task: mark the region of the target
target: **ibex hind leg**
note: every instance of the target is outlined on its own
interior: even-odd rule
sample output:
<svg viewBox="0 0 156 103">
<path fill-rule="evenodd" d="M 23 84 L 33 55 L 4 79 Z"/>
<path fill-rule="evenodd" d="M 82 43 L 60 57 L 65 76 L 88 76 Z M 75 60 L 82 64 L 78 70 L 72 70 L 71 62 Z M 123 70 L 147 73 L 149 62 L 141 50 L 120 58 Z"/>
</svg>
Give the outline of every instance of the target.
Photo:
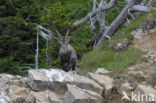
<svg viewBox="0 0 156 103">
<path fill-rule="evenodd" d="M 75 71 L 76 64 L 74 64 L 76 63 L 72 64 L 72 71 Z"/>
</svg>

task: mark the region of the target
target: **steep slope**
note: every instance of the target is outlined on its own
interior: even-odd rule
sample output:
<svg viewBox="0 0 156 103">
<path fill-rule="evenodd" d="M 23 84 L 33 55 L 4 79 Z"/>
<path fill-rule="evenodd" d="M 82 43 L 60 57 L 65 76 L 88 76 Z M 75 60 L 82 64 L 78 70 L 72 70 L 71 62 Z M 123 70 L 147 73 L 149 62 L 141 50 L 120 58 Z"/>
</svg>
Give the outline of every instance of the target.
<svg viewBox="0 0 156 103">
<path fill-rule="evenodd" d="M 135 20 L 128 26 L 127 27 L 123 27 L 116 32 L 113 37 L 109 40 L 103 45 L 99 48 L 95 49 L 92 51 L 88 53 L 83 56 L 80 62 L 80 67 L 83 72 L 95 70 L 95 69 L 100 67 L 104 68 L 108 70 L 118 71 L 122 71 L 125 68 L 133 64 L 140 58 L 141 58 L 141 55 L 144 54 L 144 51 L 139 48 L 135 48 L 132 46 L 130 46 L 126 49 L 121 50 L 117 51 L 111 48 L 115 45 L 121 41 L 122 39 L 127 38 L 130 42 L 131 43 L 134 38 L 131 32 L 135 30 L 140 26 L 144 24 L 149 20 L 156 17 L 156 13 L 154 12 L 150 12 L 152 13 L 145 14 L 140 17 L 139 17 Z"/>
</svg>

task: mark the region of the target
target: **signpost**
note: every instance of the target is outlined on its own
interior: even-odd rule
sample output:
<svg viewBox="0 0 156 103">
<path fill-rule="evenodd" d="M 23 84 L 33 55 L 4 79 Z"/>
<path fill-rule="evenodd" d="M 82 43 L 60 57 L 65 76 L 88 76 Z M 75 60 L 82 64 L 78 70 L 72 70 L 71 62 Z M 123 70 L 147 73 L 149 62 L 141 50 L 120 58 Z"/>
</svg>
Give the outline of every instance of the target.
<svg viewBox="0 0 156 103">
<path fill-rule="evenodd" d="M 39 47 L 39 35 L 43 37 L 45 40 L 46 38 L 47 43 L 46 41 L 46 55 L 47 69 L 49 68 L 49 58 L 48 54 L 49 44 L 50 39 L 51 41 L 52 35 L 51 31 L 45 28 L 46 27 L 42 27 L 42 26 L 37 24 L 36 29 L 37 27 L 37 33 L 36 46 L 35 62 L 35 69 L 36 69 L 40 68 L 38 66 L 38 61 Z M 46 32 L 48 33 L 45 33 Z"/>
</svg>

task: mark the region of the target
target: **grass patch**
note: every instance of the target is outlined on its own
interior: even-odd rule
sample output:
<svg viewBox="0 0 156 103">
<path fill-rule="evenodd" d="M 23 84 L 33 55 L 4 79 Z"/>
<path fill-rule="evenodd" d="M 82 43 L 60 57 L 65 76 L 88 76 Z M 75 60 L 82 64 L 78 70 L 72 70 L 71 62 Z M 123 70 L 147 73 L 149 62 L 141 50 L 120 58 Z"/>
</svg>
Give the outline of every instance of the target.
<svg viewBox="0 0 156 103">
<path fill-rule="evenodd" d="M 83 56 L 83 59 L 82 57 L 80 67 L 82 71 L 82 72 L 86 72 L 95 70 L 97 68 L 103 68 L 103 67 L 108 70 L 112 70 L 112 71 L 124 69 L 126 67 L 135 63 L 136 62 L 138 58 L 140 58 L 143 53 L 141 50 L 132 48 L 129 48 L 125 50 L 121 51 L 115 51 L 110 48 L 107 48 L 103 50 L 102 51 L 97 49 L 95 49 L 87 54 Z"/>
<path fill-rule="evenodd" d="M 117 42 L 123 38 L 126 38 L 130 40 L 130 41 L 133 40 L 133 35 L 129 34 L 131 33 L 131 31 L 135 30 L 141 25 L 147 22 L 151 19 L 156 17 L 156 12 L 155 11 L 153 12 L 147 13 L 143 15 L 140 17 L 139 17 L 132 22 L 131 23 L 128 27 L 124 27 L 120 29 L 116 32 L 112 38 L 113 39 L 111 39 L 107 42 L 110 42 L 108 43 L 116 41 Z M 103 46 L 105 46 L 104 44 Z"/>
<path fill-rule="evenodd" d="M 143 15 L 131 23 L 128 27 L 124 27 L 120 29 L 116 32 L 112 38 L 112 39 L 109 40 L 100 47 L 96 49 L 95 49 L 88 53 L 84 55 L 79 63 L 80 65 L 81 71 L 84 72 L 93 71 L 98 68 L 104 68 L 108 70 L 117 71 L 119 71 L 135 63 L 141 56 L 144 52 L 138 49 L 129 47 L 129 48 L 126 49 L 121 51 L 116 51 L 112 50 L 109 46 L 110 44 L 115 43 L 119 41 L 124 38 L 126 38 L 130 40 L 131 42 L 133 39 L 133 35 L 130 34 L 132 30 L 134 30 L 138 28 L 141 25 L 151 19 L 155 17 L 156 17 L 156 12 L 151 12 L 144 15 Z"/>
</svg>

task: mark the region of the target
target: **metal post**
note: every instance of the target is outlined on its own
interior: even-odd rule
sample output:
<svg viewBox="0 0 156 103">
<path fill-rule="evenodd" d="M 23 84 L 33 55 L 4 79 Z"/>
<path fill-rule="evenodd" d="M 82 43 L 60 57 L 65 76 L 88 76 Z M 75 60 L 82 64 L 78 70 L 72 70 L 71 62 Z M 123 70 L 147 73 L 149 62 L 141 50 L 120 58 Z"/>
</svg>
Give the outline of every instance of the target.
<svg viewBox="0 0 156 103">
<path fill-rule="evenodd" d="M 39 28 L 37 24 L 37 36 L 36 45 L 36 49 L 35 62 L 35 68 L 38 69 L 38 57 L 39 45 Z"/>
<path fill-rule="evenodd" d="M 49 45 L 49 40 L 47 38 L 46 49 L 46 55 L 47 65 L 47 69 L 49 69 L 49 57 L 48 53 Z"/>
</svg>

